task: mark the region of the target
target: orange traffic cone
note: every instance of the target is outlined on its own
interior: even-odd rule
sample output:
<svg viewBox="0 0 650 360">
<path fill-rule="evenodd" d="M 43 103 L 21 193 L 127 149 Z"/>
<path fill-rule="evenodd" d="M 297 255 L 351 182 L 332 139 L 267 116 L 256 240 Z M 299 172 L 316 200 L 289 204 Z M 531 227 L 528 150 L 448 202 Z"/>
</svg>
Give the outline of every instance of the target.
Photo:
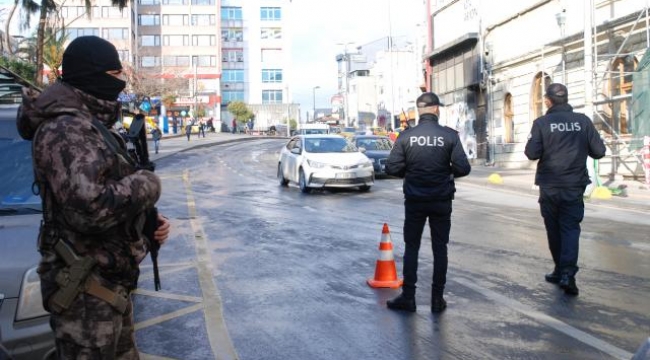
<svg viewBox="0 0 650 360">
<path fill-rule="evenodd" d="M 393 254 L 393 248 L 389 229 L 387 224 L 384 222 L 382 233 L 381 241 L 379 245 L 380 254 L 379 258 L 376 262 L 376 266 L 374 279 L 368 279 L 367 281 L 368 285 L 374 288 L 399 288 L 402 284 L 402 280 L 397 278 L 396 266 Z"/>
</svg>

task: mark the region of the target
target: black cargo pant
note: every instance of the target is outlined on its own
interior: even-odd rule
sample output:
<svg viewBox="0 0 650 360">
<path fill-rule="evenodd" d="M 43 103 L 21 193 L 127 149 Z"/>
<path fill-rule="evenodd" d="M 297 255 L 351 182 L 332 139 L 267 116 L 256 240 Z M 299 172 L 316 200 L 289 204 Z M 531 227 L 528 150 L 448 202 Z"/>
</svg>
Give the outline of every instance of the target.
<svg viewBox="0 0 650 360">
<path fill-rule="evenodd" d="M 433 270 L 432 291 L 432 296 L 442 296 L 446 282 L 446 276 L 448 263 L 447 248 L 451 224 L 452 199 L 439 201 L 421 202 L 405 199 L 405 218 L 403 231 L 404 235 L 405 247 L 403 262 L 403 273 L 404 279 L 403 290 L 404 296 L 413 297 L 415 293 L 417 279 L 418 257 L 421 239 L 425 224 L 428 218 L 431 235 L 431 239 L 434 262 Z"/>
<path fill-rule="evenodd" d="M 543 217 L 547 234 L 548 244 L 555 266 L 554 272 L 558 274 L 565 273 L 574 277 L 578 270 L 577 266 L 579 247 L 579 238 L 581 230 L 580 224 L 584 216 L 584 207 L 583 196 L 585 189 L 584 185 L 577 187 L 564 188 L 548 187 L 540 187 L 539 203 L 542 217 Z"/>
</svg>

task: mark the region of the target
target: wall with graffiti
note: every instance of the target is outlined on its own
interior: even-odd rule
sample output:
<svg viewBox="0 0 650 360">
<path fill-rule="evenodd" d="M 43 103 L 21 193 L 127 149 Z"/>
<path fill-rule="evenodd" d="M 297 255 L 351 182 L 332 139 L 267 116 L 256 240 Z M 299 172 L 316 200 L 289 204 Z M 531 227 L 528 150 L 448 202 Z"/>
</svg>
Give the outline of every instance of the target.
<svg viewBox="0 0 650 360">
<path fill-rule="evenodd" d="M 477 119 L 476 110 L 477 106 L 475 98 L 472 92 L 464 90 L 453 92 L 453 102 L 449 103 L 445 106 L 441 108 L 441 115 L 440 124 L 454 129 L 458 131 L 464 149 L 469 159 L 473 159 L 477 158 L 477 144 L 476 125 Z"/>
</svg>

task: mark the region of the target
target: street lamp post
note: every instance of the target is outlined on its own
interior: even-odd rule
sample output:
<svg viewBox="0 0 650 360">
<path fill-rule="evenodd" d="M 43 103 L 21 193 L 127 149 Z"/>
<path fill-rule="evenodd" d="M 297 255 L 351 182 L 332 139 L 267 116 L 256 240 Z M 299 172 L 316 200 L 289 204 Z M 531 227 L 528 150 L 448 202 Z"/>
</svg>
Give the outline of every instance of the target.
<svg viewBox="0 0 650 360">
<path fill-rule="evenodd" d="M 316 86 L 314 87 L 313 88 L 313 117 L 312 121 L 315 121 L 316 117 L 316 95 L 315 97 L 316 89 L 320 89 L 320 86 Z"/>
</svg>

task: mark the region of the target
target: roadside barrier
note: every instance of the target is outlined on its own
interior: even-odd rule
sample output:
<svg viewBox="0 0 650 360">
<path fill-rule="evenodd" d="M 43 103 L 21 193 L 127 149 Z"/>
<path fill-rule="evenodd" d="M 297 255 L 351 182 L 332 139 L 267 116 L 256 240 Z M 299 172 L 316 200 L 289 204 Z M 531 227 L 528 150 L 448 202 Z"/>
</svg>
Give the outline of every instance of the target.
<svg viewBox="0 0 650 360">
<path fill-rule="evenodd" d="M 391 237 L 388 225 L 384 223 L 382 231 L 381 240 L 379 246 L 380 253 L 379 258 L 376 262 L 375 274 L 373 279 L 368 279 L 367 282 L 370 287 L 377 288 L 399 288 L 402 284 L 402 280 L 397 278 L 396 266 L 394 258 Z"/>
</svg>

